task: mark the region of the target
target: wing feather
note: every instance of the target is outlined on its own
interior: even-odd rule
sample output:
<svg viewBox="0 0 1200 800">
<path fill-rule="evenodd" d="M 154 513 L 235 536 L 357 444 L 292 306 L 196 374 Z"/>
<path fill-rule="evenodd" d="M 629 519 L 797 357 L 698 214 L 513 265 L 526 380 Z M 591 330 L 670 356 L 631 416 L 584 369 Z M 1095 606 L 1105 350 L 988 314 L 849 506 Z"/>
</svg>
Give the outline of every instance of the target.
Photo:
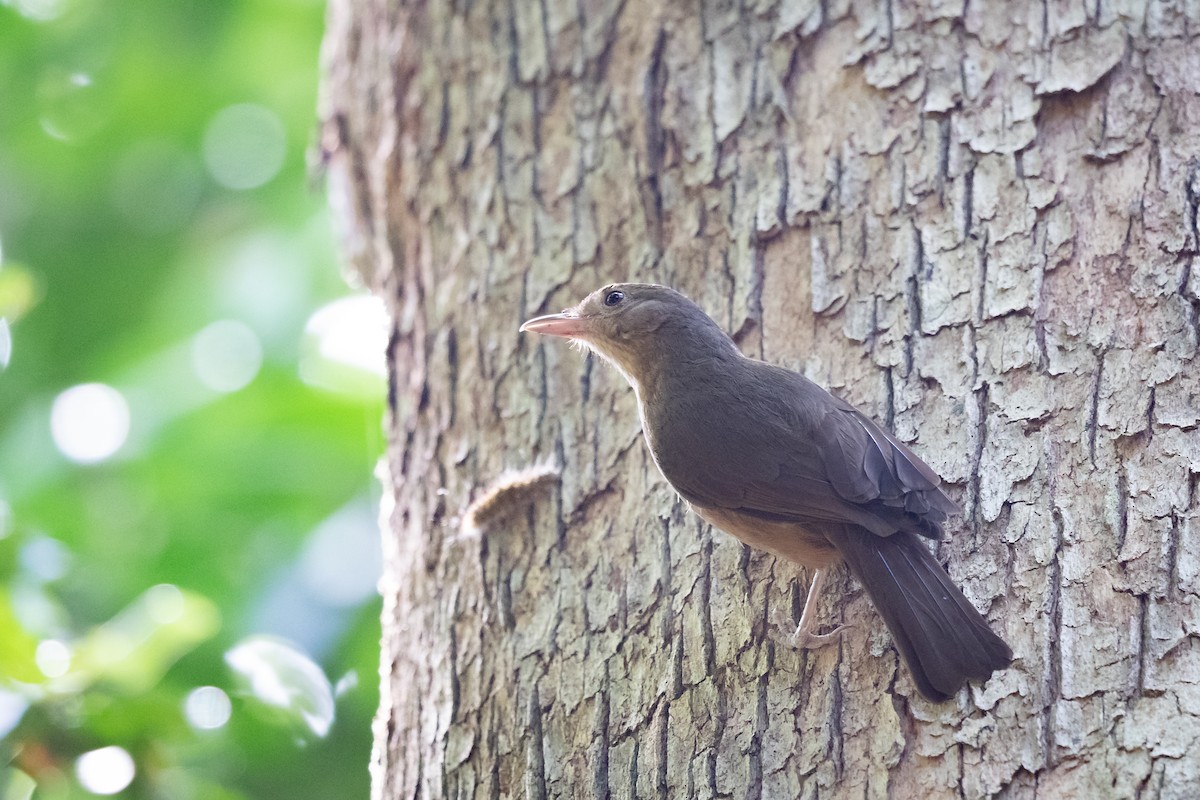
<svg viewBox="0 0 1200 800">
<path fill-rule="evenodd" d="M 745 358 L 747 372 L 734 394 L 690 393 L 664 408 L 647 430 L 654 456 L 667 479 L 687 500 L 701 506 L 737 510 L 773 519 L 792 519 L 802 523 L 854 523 L 885 537 L 899 530 L 940 538 L 940 524 L 959 507 L 941 490 L 939 476 L 899 440 L 846 403 L 796 373 Z"/>
</svg>

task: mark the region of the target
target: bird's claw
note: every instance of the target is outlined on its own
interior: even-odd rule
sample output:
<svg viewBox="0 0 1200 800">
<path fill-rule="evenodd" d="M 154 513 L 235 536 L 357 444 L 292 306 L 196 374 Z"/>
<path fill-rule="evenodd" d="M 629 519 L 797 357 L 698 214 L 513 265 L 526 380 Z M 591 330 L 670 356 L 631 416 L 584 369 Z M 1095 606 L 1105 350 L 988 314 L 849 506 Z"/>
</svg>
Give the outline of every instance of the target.
<svg viewBox="0 0 1200 800">
<path fill-rule="evenodd" d="M 798 627 L 795 632 L 788 637 L 788 644 L 797 649 L 815 649 L 836 643 L 843 633 L 853 626 L 842 624 L 826 634 L 817 634 Z"/>
<path fill-rule="evenodd" d="M 805 629 L 802 625 L 792 630 L 792 621 L 779 609 L 775 609 L 771 616 L 772 628 L 772 638 L 779 643 L 795 649 L 815 649 L 836 643 L 842 634 L 855 626 L 848 624 L 842 624 L 825 634 L 817 634 L 811 629 Z"/>
</svg>

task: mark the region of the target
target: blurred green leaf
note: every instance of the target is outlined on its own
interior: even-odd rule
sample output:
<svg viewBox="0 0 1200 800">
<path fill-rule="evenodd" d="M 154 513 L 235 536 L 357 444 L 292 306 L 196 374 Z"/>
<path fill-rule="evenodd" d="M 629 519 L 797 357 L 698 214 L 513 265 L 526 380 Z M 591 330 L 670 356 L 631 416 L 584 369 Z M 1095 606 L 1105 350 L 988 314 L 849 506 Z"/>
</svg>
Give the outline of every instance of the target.
<svg viewBox="0 0 1200 800">
<path fill-rule="evenodd" d="M 0 674 L 12 680 L 28 683 L 36 683 L 44 677 L 36 665 L 36 656 L 37 640 L 23 629 L 13 612 L 9 593 L 0 586 Z"/>
<path fill-rule="evenodd" d="M 40 300 L 41 290 L 33 274 L 25 266 L 15 263 L 9 262 L 0 264 L 0 318 L 6 318 L 11 323 L 15 323 L 29 311 Z"/>
<path fill-rule="evenodd" d="M 215 634 L 219 627 L 219 614 L 214 604 L 206 598 L 192 592 L 182 591 L 171 584 L 161 584 L 148 590 L 112 620 L 91 630 L 76 647 L 70 671 L 64 681 L 82 681 L 82 685 L 101 681 L 120 691 L 131 694 L 143 692 L 155 686 L 178 659 Z"/>
<path fill-rule="evenodd" d="M 29 775 L 18 769 L 6 766 L 0 768 L 0 800 L 29 800 L 32 796 L 37 787 L 36 783 Z"/>
</svg>

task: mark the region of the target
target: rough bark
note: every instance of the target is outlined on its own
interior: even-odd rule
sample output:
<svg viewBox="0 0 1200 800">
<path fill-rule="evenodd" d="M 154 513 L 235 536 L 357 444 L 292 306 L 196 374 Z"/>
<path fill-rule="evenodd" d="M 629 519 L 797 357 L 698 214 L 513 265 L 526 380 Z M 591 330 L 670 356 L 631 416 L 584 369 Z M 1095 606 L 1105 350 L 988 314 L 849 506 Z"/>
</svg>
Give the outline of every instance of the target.
<svg viewBox="0 0 1200 800">
<path fill-rule="evenodd" d="M 377 0 L 331 0 L 321 138 L 348 259 L 389 302 L 394 318 L 387 468 L 382 693 L 372 768 L 376 797 L 1195 797 L 1200 790 L 1200 264 L 1200 6 L 1195 2 L 704 2 L 505 0 L 430 4 Z M 560 345 L 518 335 L 521 319 L 569 304 L 602 283 L 626 278 L 671 284 L 696 298 L 754 355 L 801 370 L 891 426 L 945 477 L 967 511 L 939 550 L 955 580 L 1015 648 L 1015 667 L 946 705 L 920 700 L 861 589 L 843 575 L 821 603 L 822 620 L 857 624 L 840 646 L 802 654 L 773 643 L 766 623 L 772 607 L 798 608 L 808 578 L 801 570 L 749 550 L 686 513 L 647 458 L 632 393 L 617 374 Z M 504 469 L 542 463 L 562 472 L 554 476 L 496 483 Z M 493 489 L 474 527 L 461 523 L 467 505 Z"/>
</svg>

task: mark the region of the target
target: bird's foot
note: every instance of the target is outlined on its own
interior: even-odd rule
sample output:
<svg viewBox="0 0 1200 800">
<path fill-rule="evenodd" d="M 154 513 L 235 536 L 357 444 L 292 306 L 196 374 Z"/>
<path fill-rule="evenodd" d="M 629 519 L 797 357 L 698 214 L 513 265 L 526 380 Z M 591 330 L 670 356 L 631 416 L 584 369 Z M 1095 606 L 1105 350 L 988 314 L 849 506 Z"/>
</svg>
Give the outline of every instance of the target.
<svg viewBox="0 0 1200 800">
<path fill-rule="evenodd" d="M 843 624 L 824 634 L 815 633 L 815 626 L 807 627 L 802 623 L 792 632 L 792 622 L 781 610 L 776 609 L 772 616 L 773 629 L 772 638 L 779 643 L 795 649 L 803 650 L 820 648 L 837 642 L 842 634 L 854 626 Z"/>
<path fill-rule="evenodd" d="M 843 633 L 853 626 L 847 625 L 840 625 L 828 633 L 820 634 L 798 627 L 795 632 L 788 637 L 788 643 L 797 649 L 815 649 L 836 643 Z"/>
</svg>

